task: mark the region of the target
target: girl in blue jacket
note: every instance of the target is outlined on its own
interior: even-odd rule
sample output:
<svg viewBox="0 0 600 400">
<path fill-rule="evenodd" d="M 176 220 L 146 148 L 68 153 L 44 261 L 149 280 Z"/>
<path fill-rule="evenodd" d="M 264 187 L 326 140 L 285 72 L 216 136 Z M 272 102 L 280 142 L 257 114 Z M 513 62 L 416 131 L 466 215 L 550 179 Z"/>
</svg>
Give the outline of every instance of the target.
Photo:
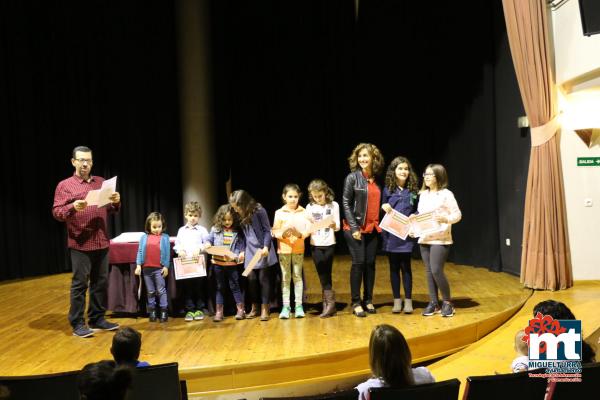
<svg viewBox="0 0 600 400">
<path fill-rule="evenodd" d="M 147 218 L 145 224 L 145 234 L 141 237 L 138 249 L 135 274 L 144 276 L 143 277 L 147 292 L 147 308 L 149 315 L 149 320 L 154 323 L 157 319 L 156 306 L 156 297 L 158 297 L 160 310 L 160 314 L 159 318 L 160 322 L 166 322 L 168 318 L 167 310 L 168 304 L 165 278 L 168 274 L 168 270 L 170 263 L 170 249 L 169 234 L 163 233 L 166 228 L 166 223 L 162 215 L 157 212 L 151 212 Z"/>
</svg>

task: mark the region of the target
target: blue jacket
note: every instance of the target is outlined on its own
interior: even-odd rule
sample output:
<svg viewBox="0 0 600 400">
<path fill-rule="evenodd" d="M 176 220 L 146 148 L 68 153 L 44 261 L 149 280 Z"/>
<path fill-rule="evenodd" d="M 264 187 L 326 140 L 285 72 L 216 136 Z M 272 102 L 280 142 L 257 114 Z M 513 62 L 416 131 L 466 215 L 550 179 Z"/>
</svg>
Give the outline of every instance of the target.
<svg viewBox="0 0 600 400">
<path fill-rule="evenodd" d="M 161 266 L 169 268 L 170 264 L 170 244 L 169 235 L 165 233 L 161 233 L 160 250 Z M 136 262 L 137 265 L 143 265 L 145 260 L 147 243 L 148 234 L 146 232 L 140 239 L 137 255 Z"/>
<path fill-rule="evenodd" d="M 233 240 L 230 245 L 230 249 L 237 257 L 243 251 L 245 250 L 245 240 L 244 236 L 235 231 L 233 233 Z M 210 232 L 207 240 L 211 245 L 216 246 L 223 246 L 224 239 L 224 235 L 222 230 L 218 229 L 213 226 Z"/>
</svg>

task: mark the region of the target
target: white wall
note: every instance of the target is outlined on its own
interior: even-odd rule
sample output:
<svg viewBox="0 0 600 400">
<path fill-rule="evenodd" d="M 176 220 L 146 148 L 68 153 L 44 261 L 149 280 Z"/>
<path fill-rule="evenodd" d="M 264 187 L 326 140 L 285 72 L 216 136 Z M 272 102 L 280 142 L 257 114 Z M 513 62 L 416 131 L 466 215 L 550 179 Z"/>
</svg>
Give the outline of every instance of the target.
<svg viewBox="0 0 600 400">
<path fill-rule="evenodd" d="M 574 277 L 575 280 L 600 279 L 600 167 L 577 167 L 577 157 L 600 156 L 600 145 L 598 141 L 589 149 L 575 133 L 573 123 L 563 126 L 561 138 L 561 152 L 567 211 L 569 237 Z M 555 51 L 556 77 L 559 85 L 566 81 L 600 68 L 600 34 L 589 37 L 583 35 L 577 0 L 571 0 L 552 13 L 552 20 Z M 600 88 L 600 84 L 596 78 L 595 80 L 576 86 L 574 90 L 585 87 L 593 87 Z M 593 203 L 592 207 L 584 207 L 584 199 L 591 199 Z M 594 128 L 600 128 L 600 118 L 598 118 L 599 125 Z M 600 108 L 596 112 L 600 117 Z"/>
</svg>

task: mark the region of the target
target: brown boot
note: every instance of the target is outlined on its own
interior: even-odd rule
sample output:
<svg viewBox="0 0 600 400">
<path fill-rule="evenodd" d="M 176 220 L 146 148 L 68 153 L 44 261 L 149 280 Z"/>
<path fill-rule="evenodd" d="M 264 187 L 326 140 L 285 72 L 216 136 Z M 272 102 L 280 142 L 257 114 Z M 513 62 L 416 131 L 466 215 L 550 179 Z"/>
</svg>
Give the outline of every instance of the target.
<svg viewBox="0 0 600 400">
<path fill-rule="evenodd" d="M 261 304 L 261 313 L 260 320 L 263 321 L 268 321 L 269 319 L 270 309 L 270 305 L 268 304 Z"/>
<path fill-rule="evenodd" d="M 224 308 L 223 304 L 217 304 L 216 306 L 216 310 L 215 314 L 213 318 L 213 322 L 221 322 L 223 319 L 224 318 L 223 313 L 223 308 Z"/>
<path fill-rule="evenodd" d="M 235 319 L 238 320 L 242 320 L 246 318 L 244 307 L 244 304 L 242 303 L 238 303 L 236 304 L 237 310 L 237 314 L 236 312 Z"/>
<path fill-rule="evenodd" d="M 337 311 L 336 309 L 335 300 L 335 294 L 333 290 L 325 290 L 324 293 L 326 306 L 323 311 L 323 313 L 319 316 L 322 318 L 326 318 L 335 315 Z"/>
<path fill-rule="evenodd" d="M 247 315 L 246 313 L 246 318 L 250 319 L 255 318 L 258 314 L 259 304 L 257 304 L 253 303 L 250 311 Z"/>
</svg>

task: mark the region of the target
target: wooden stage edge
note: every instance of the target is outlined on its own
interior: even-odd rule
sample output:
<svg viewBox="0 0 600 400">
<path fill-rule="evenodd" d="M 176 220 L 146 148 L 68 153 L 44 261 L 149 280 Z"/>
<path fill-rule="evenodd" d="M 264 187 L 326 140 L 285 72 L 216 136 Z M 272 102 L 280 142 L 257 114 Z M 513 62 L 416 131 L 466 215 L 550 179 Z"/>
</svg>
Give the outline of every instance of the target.
<svg viewBox="0 0 600 400">
<path fill-rule="evenodd" d="M 398 327 L 407 339 L 416 364 L 454 353 L 476 342 L 502 325 L 514 315 L 532 295 L 532 291 L 522 287 L 518 277 L 481 268 L 447 263 L 445 272 L 451 286 L 456 315 L 451 318 L 420 316 L 429 299 L 424 269 L 420 260 L 412 260 L 414 314 L 393 314 L 388 259 L 378 256 L 374 298 L 377 313 L 364 318 L 357 318 L 351 314 L 349 286 L 350 257 L 337 255 L 334 262 L 333 285 L 339 311 L 335 317 L 324 319 L 318 317 L 318 305 L 321 300 L 320 284 L 312 260 L 307 257 L 304 262 L 306 306 L 307 316 L 302 319 L 278 320 L 278 313 L 272 313 L 269 322 L 254 320 L 235 321 L 230 315 L 221 323 L 214 323 L 209 317 L 202 321 L 186 322 L 180 317 L 171 318 L 166 324 L 151 323 L 143 316 L 108 317 L 124 326 L 134 327 L 143 334 L 140 359 L 155 364 L 178 361 L 181 378 L 186 380 L 190 398 L 216 399 L 235 398 L 258 398 L 257 393 L 273 395 L 302 395 L 352 387 L 368 376 L 368 341 L 372 328 L 384 322 Z M 70 274 L 60 274 L 0 283 L 0 326 L 0 376 L 34 375 L 76 370 L 88 363 L 111 358 L 110 349 L 113 334 L 109 332 L 98 332 L 93 338 L 83 339 L 72 336 L 68 321 Z"/>
<path fill-rule="evenodd" d="M 345 389 L 343 381 L 357 382 L 369 374 L 368 361 L 368 336 L 365 341 L 366 345 L 353 349 L 316 355 L 260 362 L 248 362 L 233 366 L 180 368 L 180 377 L 186 380 L 190 395 L 203 398 L 249 391 L 258 391 L 302 384 L 318 384 L 327 387 L 332 386 L 337 389 Z M 420 363 L 452 354 L 474 343 L 500 326 L 518 312 L 527 301 L 527 297 L 520 302 L 488 318 L 435 333 L 407 339 L 413 356 L 413 363 Z M 326 384 L 333 381 L 333 385 Z M 205 388 L 212 388 L 208 392 Z"/>
</svg>

